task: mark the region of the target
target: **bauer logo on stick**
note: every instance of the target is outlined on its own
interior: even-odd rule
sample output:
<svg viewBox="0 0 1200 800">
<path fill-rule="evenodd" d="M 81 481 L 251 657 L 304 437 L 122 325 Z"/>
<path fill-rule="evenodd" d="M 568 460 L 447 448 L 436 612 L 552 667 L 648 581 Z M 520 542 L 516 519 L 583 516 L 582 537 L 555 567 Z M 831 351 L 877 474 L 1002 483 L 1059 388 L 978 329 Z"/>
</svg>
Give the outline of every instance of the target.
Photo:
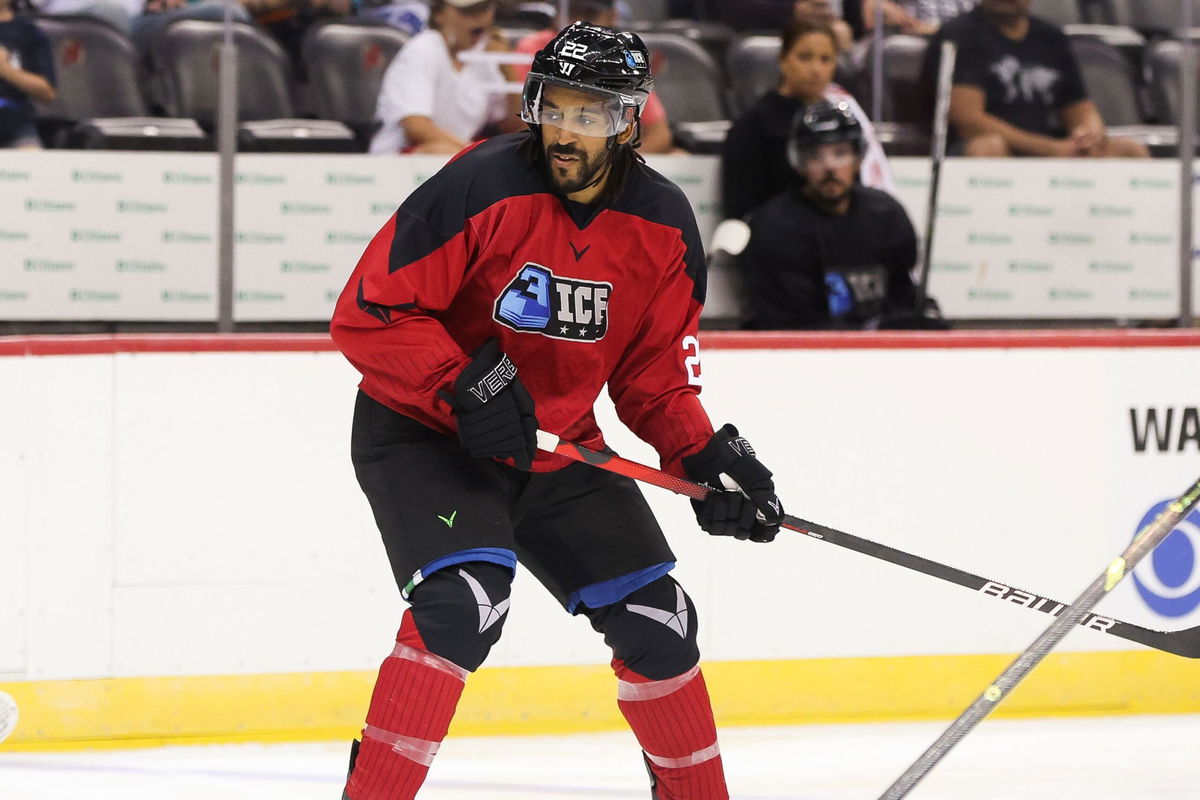
<svg viewBox="0 0 1200 800">
<path fill-rule="evenodd" d="M 495 301 L 493 319 L 515 331 L 540 334 L 555 339 L 585 342 L 593 342 L 603 338 L 607 330 L 609 301 L 613 286 L 606 282 L 592 282 L 557 276 L 549 268 L 530 262 L 525 264 Z"/>
<path fill-rule="evenodd" d="M 1133 582 L 1139 595 L 1152 610 L 1165 617 L 1177 618 L 1186 616 L 1200 608 L 1200 522 L 1200 511 L 1192 510 L 1174 529 L 1143 561 L 1133 573 Z M 1169 501 L 1163 501 L 1151 507 L 1137 525 L 1139 531 L 1167 508 Z"/>
</svg>

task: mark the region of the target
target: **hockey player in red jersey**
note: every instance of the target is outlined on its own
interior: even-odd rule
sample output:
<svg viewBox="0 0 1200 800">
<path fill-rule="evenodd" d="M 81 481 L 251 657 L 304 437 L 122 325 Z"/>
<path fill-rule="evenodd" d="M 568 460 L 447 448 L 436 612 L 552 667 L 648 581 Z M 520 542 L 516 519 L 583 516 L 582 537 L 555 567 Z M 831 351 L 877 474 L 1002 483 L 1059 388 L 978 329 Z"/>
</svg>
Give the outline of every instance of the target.
<svg viewBox="0 0 1200 800">
<path fill-rule="evenodd" d="M 670 574 L 675 556 L 633 481 L 536 450 L 537 428 L 603 450 L 592 406 L 606 383 L 621 420 L 659 452 L 664 470 L 724 489 L 695 504 L 698 522 L 708 532 L 767 543 L 778 531 L 781 510 L 769 472 L 730 424 L 715 432 L 700 402 L 698 321 L 705 290 L 704 259 L 694 217 L 681 191 L 642 162 L 636 151 L 640 111 L 652 87 L 648 51 L 636 35 L 576 22 L 537 54 L 525 83 L 522 114 L 530 132 L 498 137 L 468 149 L 413 192 L 369 245 L 339 299 L 330 330 L 337 345 L 362 374 L 352 431 L 352 457 L 358 480 L 372 507 L 397 582 L 408 603 L 392 653 L 382 664 L 343 796 L 352 800 L 413 799 L 446 732 L 465 682 L 501 636 L 515 566 L 522 563 L 571 614 L 584 615 L 612 649 L 618 704 L 643 749 L 654 797 L 660 800 L 723 800 L 728 797 L 710 704 L 700 668 L 693 602 Z"/>
</svg>

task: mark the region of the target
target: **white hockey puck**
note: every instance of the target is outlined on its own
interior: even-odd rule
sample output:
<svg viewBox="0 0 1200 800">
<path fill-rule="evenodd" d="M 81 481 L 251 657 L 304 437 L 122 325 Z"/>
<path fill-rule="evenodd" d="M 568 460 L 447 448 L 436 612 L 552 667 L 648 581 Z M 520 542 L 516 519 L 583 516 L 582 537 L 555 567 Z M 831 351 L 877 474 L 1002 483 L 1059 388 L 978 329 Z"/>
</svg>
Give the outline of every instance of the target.
<svg viewBox="0 0 1200 800">
<path fill-rule="evenodd" d="M 0 691 L 0 742 L 4 742 L 16 727 L 18 720 L 18 707 L 14 699 L 7 693 Z"/>
</svg>

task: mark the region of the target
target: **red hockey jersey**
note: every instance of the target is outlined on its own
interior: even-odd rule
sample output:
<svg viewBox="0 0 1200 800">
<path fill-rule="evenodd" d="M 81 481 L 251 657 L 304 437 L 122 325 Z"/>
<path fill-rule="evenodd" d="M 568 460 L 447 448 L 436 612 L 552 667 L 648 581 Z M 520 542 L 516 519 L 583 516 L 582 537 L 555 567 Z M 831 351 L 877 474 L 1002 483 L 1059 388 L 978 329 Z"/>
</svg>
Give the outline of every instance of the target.
<svg viewBox="0 0 1200 800">
<path fill-rule="evenodd" d="M 691 208 L 681 190 L 650 168 L 634 168 L 621 195 L 595 209 L 567 203 L 551 191 L 542 170 L 521 146 L 528 133 L 494 138 L 462 154 L 415 190 L 368 245 L 336 306 L 330 330 L 337 346 L 362 374 L 361 390 L 384 405 L 449 434 L 455 430 L 451 408 L 437 396 L 469 361 L 469 354 L 490 337 L 497 337 L 534 400 L 540 428 L 592 448 L 604 446 L 592 407 L 606 383 L 622 422 L 659 452 L 664 469 L 680 474 L 679 458 L 703 447 L 714 430 L 701 405 L 698 324 L 706 280 L 702 247 Z M 534 471 L 558 470 L 570 461 L 539 452 Z"/>
</svg>

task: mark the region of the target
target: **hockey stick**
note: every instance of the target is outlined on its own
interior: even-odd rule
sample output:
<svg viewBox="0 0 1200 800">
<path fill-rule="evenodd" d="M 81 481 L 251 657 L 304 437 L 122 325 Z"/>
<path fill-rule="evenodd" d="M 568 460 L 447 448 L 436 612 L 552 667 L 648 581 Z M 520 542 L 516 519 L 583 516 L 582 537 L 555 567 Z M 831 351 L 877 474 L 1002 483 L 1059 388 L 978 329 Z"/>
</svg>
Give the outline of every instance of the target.
<svg viewBox="0 0 1200 800">
<path fill-rule="evenodd" d="M 1200 500 L 1200 478 L 1188 490 L 1139 531 L 1132 542 L 1050 626 L 1003 672 L 881 796 L 879 800 L 901 800 L 960 741 L 1027 675 L 1031 672 L 1060 641 L 1136 566 L 1139 561 L 1159 544 Z"/>
<path fill-rule="evenodd" d="M 785 514 L 780 526 L 810 537 L 971 589 L 982 594 L 1055 616 L 1063 612 L 1065 604 L 1043 596 L 832 528 Z M 693 499 L 702 499 L 710 491 L 708 487 L 674 476 L 649 466 L 564 441 L 555 435 L 539 430 L 537 434 L 540 449 L 660 487 Z M 1079 625 L 1166 652 L 1189 658 L 1200 658 L 1200 626 L 1177 631 L 1158 631 L 1089 612 L 1077 621 Z"/>
<path fill-rule="evenodd" d="M 948 130 L 949 100 L 957 54 L 957 45 L 951 41 L 946 41 L 941 44 L 940 64 L 937 87 L 936 106 L 934 111 L 931 162 L 931 172 L 923 250 L 917 286 L 915 312 L 919 315 L 924 315 L 932 257 L 941 173 L 946 151 Z"/>
</svg>

